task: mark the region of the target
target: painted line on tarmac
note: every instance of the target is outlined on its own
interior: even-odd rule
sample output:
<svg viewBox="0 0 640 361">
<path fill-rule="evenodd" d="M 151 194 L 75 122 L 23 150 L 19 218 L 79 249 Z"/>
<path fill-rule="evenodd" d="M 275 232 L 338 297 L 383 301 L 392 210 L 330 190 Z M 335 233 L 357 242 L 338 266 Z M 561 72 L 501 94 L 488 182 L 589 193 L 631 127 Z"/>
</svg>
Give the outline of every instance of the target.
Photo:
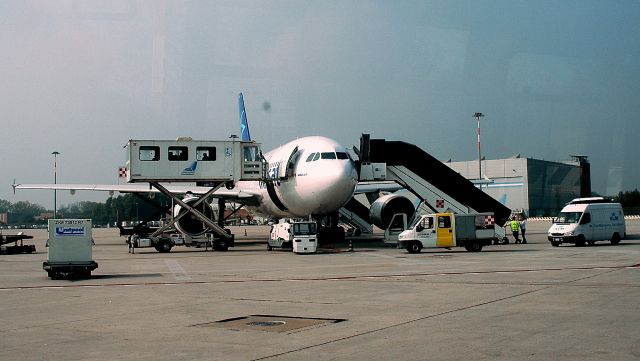
<svg viewBox="0 0 640 361">
<path fill-rule="evenodd" d="M 205 285 L 211 285 L 227 283 L 273 282 L 298 282 L 321 281 L 339 281 L 413 277 L 419 276 L 430 277 L 464 275 L 507 274 L 511 273 L 534 272 L 574 271 L 593 270 L 611 270 L 634 269 L 640 269 L 640 264 L 635 264 L 626 266 L 602 266 L 530 269 L 494 270 L 482 271 L 438 272 L 434 273 L 426 272 L 421 272 L 394 274 L 364 275 L 340 276 L 334 276 L 303 278 L 276 278 L 270 279 L 266 278 L 225 280 L 207 281 L 194 281 L 188 276 L 190 280 L 167 282 L 116 283 L 100 284 L 86 284 L 52 285 L 16 286 L 0 287 L 0 291 L 39 289 L 57 289 L 80 288 L 124 287 L 153 286 Z"/>
<path fill-rule="evenodd" d="M 189 281 L 193 279 L 187 274 L 187 273 L 177 260 L 172 259 L 170 260 L 165 260 L 165 262 L 170 272 L 177 281 Z"/>
</svg>

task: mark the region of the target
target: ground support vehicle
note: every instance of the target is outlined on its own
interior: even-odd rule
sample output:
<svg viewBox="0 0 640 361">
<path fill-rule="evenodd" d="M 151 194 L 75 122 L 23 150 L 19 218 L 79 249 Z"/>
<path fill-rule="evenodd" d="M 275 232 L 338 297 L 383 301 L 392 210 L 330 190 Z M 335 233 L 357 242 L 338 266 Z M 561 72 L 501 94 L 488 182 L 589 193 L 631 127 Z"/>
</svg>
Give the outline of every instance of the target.
<svg viewBox="0 0 640 361">
<path fill-rule="evenodd" d="M 485 245 L 490 245 L 498 236 L 496 232 L 494 213 L 474 213 L 468 214 L 436 213 L 422 215 L 416 219 L 410 227 L 398 236 L 398 248 L 404 248 L 410 253 L 418 253 L 424 248 L 448 248 L 462 246 L 469 252 L 480 252 Z"/>
<path fill-rule="evenodd" d="M 281 220 L 280 222 L 272 226 L 267 244 L 267 248 L 270 252 L 274 247 L 281 248 L 291 248 L 294 253 L 315 253 L 317 249 L 318 238 L 316 222 L 312 221 Z"/>
<path fill-rule="evenodd" d="M 49 232 L 49 239 L 47 240 L 48 254 L 48 260 L 43 263 L 43 268 L 51 279 L 56 279 L 73 276 L 86 277 L 90 277 L 92 271 L 99 266 L 92 258 L 92 249 L 93 245 L 91 219 L 53 219 L 48 222 Z"/>
<path fill-rule="evenodd" d="M 572 243 L 577 246 L 592 245 L 597 241 L 610 241 L 612 245 L 617 245 L 622 239 L 626 238 L 626 226 L 623 212 L 620 203 L 614 203 L 602 197 L 592 197 L 590 198 L 578 198 L 571 201 L 565 206 L 554 220 L 553 224 L 548 231 L 548 239 L 551 245 L 556 247 L 564 243 Z"/>
<path fill-rule="evenodd" d="M 219 251 L 227 251 L 229 247 L 234 247 L 234 237 L 227 228 L 226 230 L 230 237 L 228 238 L 220 238 L 212 233 L 206 233 L 196 236 L 192 236 L 187 234 L 173 233 L 164 233 L 159 236 L 150 236 L 144 237 L 134 234 L 127 237 L 127 242 L 129 246 L 129 253 L 135 253 L 135 248 L 143 248 L 154 247 L 159 253 L 169 253 L 174 246 L 182 246 L 209 249 Z"/>
<path fill-rule="evenodd" d="M 23 242 L 24 239 L 33 239 L 33 236 L 25 235 L 21 232 L 16 235 L 4 235 L 0 234 L 0 254 L 8 254 L 31 253 L 35 253 L 36 249 L 35 245 L 24 245 Z M 14 245 L 8 246 L 4 246 L 10 243 L 14 243 Z M 20 244 L 17 243 L 20 242 Z"/>
</svg>

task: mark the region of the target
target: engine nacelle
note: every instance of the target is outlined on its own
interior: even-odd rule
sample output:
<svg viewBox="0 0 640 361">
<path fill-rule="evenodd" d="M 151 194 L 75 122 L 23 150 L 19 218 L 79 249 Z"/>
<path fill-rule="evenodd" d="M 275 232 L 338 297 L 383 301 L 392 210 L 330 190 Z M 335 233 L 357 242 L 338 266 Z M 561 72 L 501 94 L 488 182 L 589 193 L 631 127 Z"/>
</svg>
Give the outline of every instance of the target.
<svg viewBox="0 0 640 361">
<path fill-rule="evenodd" d="M 394 214 L 403 213 L 407 215 L 407 220 L 410 220 L 413 216 L 415 212 L 415 208 L 412 202 L 406 197 L 396 194 L 389 194 L 378 198 L 371 205 L 369 213 L 371 222 L 376 226 L 382 229 L 388 229 Z"/>
<path fill-rule="evenodd" d="M 192 236 L 199 236 L 210 230 L 205 223 L 204 223 L 193 214 L 189 213 L 181 218 L 175 223 L 175 228 L 180 232 Z M 202 202 L 195 208 L 209 219 L 213 221 L 215 220 L 214 216 L 215 212 L 211 205 L 206 202 Z M 173 210 L 173 216 L 175 217 L 189 211 L 178 204 Z M 200 199 L 197 197 L 192 197 L 185 197 L 182 201 L 191 206 Z"/>
</svg>

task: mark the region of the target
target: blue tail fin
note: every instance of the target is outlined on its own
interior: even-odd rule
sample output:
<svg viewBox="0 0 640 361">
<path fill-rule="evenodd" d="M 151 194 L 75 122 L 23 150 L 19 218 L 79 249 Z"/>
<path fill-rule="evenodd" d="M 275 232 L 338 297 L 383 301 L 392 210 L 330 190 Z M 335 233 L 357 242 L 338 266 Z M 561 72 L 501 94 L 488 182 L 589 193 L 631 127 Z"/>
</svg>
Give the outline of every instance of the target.
<svg viewBox="0 0 640 361">
<path fill-rule="evenodd" d="M 240 120 L 241 136 L 241 140 L 244 141 L 251 141 L 251 139 L 247 120 L 244 102 L 242 93 L 240 93 L 239 96 L 239 106 Z"/>
</svg>

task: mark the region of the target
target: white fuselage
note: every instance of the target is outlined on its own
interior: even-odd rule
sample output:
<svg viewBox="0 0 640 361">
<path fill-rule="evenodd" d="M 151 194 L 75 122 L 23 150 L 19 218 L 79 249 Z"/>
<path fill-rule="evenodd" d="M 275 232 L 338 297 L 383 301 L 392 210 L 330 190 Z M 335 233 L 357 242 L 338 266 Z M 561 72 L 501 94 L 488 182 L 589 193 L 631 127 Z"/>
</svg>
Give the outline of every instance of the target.
<svg viewBox="0 0 640 361">
<path fill-rule="evenodd" d="M 323 215 L 335 212 L 345 204 L 353 196 L 358 179 L 354 163 L 348 156 L 345 148 L 329 138 L 318 136 L 311 136 L 302 138 L 292 141 L 273 150 L 264 155 L 269 165 L 269 177 L 274 181 L 271 191 L 265 182 L 247 181 L 238 182 L 236 186 L 239 190 L 250 190 L 254 192 L 259 189 L 259 204 L 252 208 L 259 213 L 279 217 L 307 217 L 311 215 Z"/>
</svg>

